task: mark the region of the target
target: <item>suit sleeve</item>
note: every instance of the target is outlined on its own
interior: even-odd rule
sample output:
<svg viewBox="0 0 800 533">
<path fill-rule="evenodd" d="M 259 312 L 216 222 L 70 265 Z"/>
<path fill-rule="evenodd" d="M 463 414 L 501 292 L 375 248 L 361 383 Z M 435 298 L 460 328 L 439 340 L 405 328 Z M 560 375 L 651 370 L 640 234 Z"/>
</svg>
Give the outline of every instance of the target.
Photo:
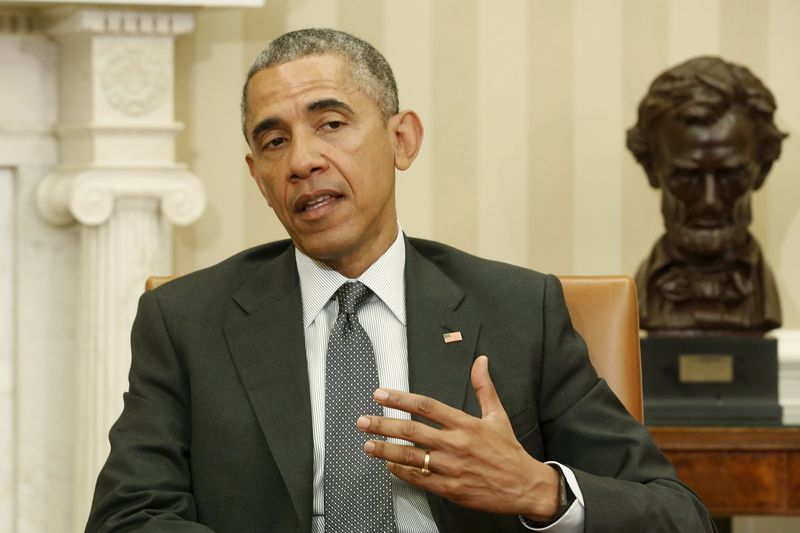
<svg viewBox="0 0 800 533">
<path fill-rule="evenodd" d="M 655 445 L 647 429 L 630 416 L 602 379 L 598 379 L 588 360 L 585 344 L 572 327 L 558 278 L 548 276 L 545 286 L 543 317 L 545 321 L 543 343 L 542 384 L 539 396 L 540 413 L 546 458 L 569 466 L 575 474 L 585 501 L 585 532 L 590 533 L 634 531 L 690 533 L 716 531 L 707 511 L 697 496 L 677 479 L 674 469 Z"/>
<path fill-rule="evenodd" d="M 191 428 L 191 415 L 187 372 L 172 344 L 155 293 L 149 292 L 141 296 L 132 332 L 132 362 L 129 377 L 129 391 L 124 394 L 124 410 L 110 432 L 111 452 L 98 478 L 91 512 L 86 528 L 86 532 L 156 532 L 213 533 L 211 529 L 196 522 L 197 514 L 192 489 L 189 455 Z"/>
</svg>

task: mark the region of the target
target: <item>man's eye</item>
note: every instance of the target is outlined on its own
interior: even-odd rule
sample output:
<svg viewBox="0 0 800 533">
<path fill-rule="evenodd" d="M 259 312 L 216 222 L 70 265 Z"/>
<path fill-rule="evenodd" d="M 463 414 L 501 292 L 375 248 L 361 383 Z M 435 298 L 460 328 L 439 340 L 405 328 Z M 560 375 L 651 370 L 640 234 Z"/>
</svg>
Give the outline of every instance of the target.
<svg viewBox="0 0 800 533">
<path fill-rule="evenodd" d="M 272 139 L 271 139 L 265 144 L 265 148 L 269 149 L 274 148 L 276 148 L 280 146 L 285 142 L 285 138 L 281 137 L 277 137 Z"/>
<path fill-rule="evenodd" d="M 325 127 L 333 130 L 341 128 L 344 124 L 344 122 L 340 121 L 332 121 L 325 123 Z"/>
</svg>

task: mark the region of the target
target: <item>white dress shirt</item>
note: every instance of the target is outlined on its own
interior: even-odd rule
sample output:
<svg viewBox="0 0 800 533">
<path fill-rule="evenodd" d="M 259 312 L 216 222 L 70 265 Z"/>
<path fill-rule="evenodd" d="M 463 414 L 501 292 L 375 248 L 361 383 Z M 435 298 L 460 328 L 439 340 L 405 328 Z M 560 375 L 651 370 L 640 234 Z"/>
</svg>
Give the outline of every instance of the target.
<svg viewBox="0 0 800 533">
<path fill-rule="evenodd" d="M 334 295 L 342 284 L 350 280 L 331 268 L 307 256 L 297 249 L 295 254 L 301 289 L 305 341 L 311 400 L 314 459 L 312 532 L 324 533 L 324 512 L 325 368 L 328 338 L 338 315 L 338 303 Z M 380 386 L 408 392 L 408 366 L 404 270 L 405 266 L 405 241 L 398 225 L 398 236 L 387 251 L 357 279 L 371 290 L 378 297 L 372 298 L 359 309 L 358 318 L 373 343 Z M 399 533 L 438 533 L 423 490 L 391 476 L 394 509 Z M 583 499 L 573 473 L 567 468 L 561 467 L 577 501 L 560 520 L 546 528 L 533 530 L 562 533 L 583 531 Z M 411 419 L 409 413 L 384 407 L 384 416 L 402 419 Z M 409 443 L 396 439 L 389 439 L 390 442 Z"/>
</svg>

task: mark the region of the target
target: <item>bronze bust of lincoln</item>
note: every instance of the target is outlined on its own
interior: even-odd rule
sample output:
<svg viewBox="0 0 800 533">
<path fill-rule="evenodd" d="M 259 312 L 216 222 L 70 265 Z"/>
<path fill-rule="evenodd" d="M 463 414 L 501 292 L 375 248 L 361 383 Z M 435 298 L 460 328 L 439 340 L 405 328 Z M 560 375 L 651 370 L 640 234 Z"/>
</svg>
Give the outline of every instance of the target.
<svg viewBox="0 0 800 533">
<path fill-rule="evenodd" d="M 758 244 L 748 230 L 751 220 L 751 194 L 763 185 L 774 161 L 779 157 L 784 134 L 778 130 L 773 120 L 776 105 L 772 93 L 747 68 L 713 57 L 698 57 L 665 71 L 654 80 L 638 108 L 638 122 L 627 132 L 627 146 L 644 169 L 652 187 L 662 190 L 661 207 L 666 230 L 636 274 L 641 324 L 652 335 L 700 335 L 761 334 L 781 325 L 781 312 L 775 281 Z"/>
</svg>

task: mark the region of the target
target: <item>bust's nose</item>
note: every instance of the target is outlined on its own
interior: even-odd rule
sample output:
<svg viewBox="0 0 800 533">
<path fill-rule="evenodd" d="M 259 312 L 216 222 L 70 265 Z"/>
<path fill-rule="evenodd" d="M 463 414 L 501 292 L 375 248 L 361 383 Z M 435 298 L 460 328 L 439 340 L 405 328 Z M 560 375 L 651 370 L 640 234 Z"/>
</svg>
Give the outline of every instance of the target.
<svg viewBox="0 0 800 533">
<path fill-rule="evenodd" d="M 715 177 L 712 173 L 706 173 L 704 177 L 704 203 L 708 206 L 712 206 L 719 201 L 717 187 Z"/>
<path fill-rule="evenodd" d="M 725 222 L 725 207 L 723 199 L 720 195 L 720 190 L 714 174 L 709 172 L 703 175 L 703 192 L 702 197 L 697 197 L 692 204 L 692 208 L 694 223 L 702 226 L 711 227 L 716 227 L 720 224 Z"/>
<path fill-rule="evenodd" d="M 719 196 L 719 189 L 717 186 L 717 180 L 713 173 L 707 172 L 704 177 L 703 197 L 703 201 L 704 207 L 711 208 L 719 208 L 721 200 Z"/>
</svg>

